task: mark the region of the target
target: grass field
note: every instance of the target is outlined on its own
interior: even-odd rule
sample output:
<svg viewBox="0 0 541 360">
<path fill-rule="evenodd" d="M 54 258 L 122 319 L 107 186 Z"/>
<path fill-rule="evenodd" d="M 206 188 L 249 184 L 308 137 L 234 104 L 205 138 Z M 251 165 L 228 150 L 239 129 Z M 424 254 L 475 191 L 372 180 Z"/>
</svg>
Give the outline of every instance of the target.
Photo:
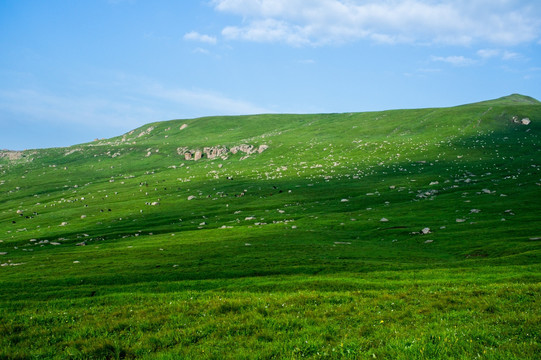
<svg viewBox="0 0 541 360">
<path fill-rule="evenodd" d="M 150 124 L 118 137 L 69 147 L 0 153 L 0 359 L 374 359 L 541 359 L 541 219 L 541 102 L 518 94 L 499 99 L 449 108 L 337 114 L 235 116 L 166 121 Z"/>
</svg>

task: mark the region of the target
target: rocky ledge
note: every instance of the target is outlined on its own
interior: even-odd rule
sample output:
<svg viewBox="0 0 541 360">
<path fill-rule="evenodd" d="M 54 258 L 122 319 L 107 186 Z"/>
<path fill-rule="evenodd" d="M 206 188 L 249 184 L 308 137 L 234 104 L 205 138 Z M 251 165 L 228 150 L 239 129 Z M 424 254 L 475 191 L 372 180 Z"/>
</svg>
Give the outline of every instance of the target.
<svg viewBox="0 0 541 360">
<path fill-rule="evenodd" d="M 204 147 L 203 149 L 190 149 L 186 147 L 181 147 L 177 148 L 177 153 L 184 156 L 185 160 L 192 160 L 197 161 L 204 157 L 210 159 L 221 158 L 225 160 L 231 154 L 243 153 L 244 155 L 241 160 L 247 157 L 252 154 L 261 153 L 267 149 L 268 149 L 268 145 L 261 145 L 257 146 L 246 144 L 240 144 L 242 145 L 237 145 L 230 148 L 223 146 Z"/>
</svg>

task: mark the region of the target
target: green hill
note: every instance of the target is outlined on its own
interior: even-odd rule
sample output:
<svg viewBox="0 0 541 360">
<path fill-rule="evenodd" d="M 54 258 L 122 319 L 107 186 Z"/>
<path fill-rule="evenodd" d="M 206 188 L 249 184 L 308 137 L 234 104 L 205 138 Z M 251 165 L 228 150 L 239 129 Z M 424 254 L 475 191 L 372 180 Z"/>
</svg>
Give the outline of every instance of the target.
<svg viewBox="0 0 541 360">
<path fill-rule="evenodd" d="M 221 358 L 341 358 L 444 359 L 455 358 L 536 359 L 541 351 L 539 321 L 541 213 L 540 166 L 541 102 L 516 94 L 501 98 L 457 107 L 340 114 L 281 114 L 212 117 L 151 123 L 118 137 L 68 147 L 0 153 L 0 359 Z"/>
<path fill-rule="evenodd" d="M 496 99 L 477 103 L 481 105 L 539 105 L 540 103 L 539 101 L 531 97 L 518 94 L 514 94 L 507 96 Z"/>
</svg>

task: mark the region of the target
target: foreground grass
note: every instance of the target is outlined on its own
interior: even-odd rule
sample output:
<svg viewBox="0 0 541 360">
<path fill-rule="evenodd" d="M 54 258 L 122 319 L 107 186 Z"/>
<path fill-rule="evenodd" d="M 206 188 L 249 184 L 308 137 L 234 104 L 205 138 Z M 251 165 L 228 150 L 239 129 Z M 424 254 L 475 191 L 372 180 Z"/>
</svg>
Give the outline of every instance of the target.
<svg viewBox="0 0 541 360">
<path fill-rule="evenodd" d="M 482 267 L 472 268 L 338 274 L 326 276 L 252 277 L 234 280 L 214 280 L 179 283 L 152 283 L 115 287 L 115 294 L 97 295 L 87 285 L 86 296 L 49 300 L 39 300 L 43 293 L 34 298 L 10 302 L 0 313 L 0 355 L 4 358 L 206 358 L 212 359 L 231 358 L 375 358 L 418 359 L 449 358 L 515 359 L 536 358 L 540 355 L 539 267 Z"/>
</svg>

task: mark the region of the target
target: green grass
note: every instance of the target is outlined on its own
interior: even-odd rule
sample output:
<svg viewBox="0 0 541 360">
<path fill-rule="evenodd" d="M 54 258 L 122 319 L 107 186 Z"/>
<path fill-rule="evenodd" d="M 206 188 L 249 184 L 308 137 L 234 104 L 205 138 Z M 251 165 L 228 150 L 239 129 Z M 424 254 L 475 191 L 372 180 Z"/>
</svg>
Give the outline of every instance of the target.
<svg viewBox="0 0 541 360">
<path fill-rule="evenodd" d="M 541 104 L 534 99 L 514 94 L 505 98 L 451 108 L 385 111 L 366 113 L 216 117 L 153 123 L 119 137 L 71 147 L 25 151 L 19 160 L 0 159 L 0 359 L 200 359 L 300 359 L 535 359 L 541 357 L 540 267 Z M 199 149 L 220 145 L 230 147 L 241 144 L 268 145 L 268 149 L 243 159 L 244 154 L 229 154 L 227 159 L 184 160 L 177 148 Z M 514 117 L 531 119 L 529 126 L 512 122 Z M 418 234 L 426 226 L 432 230 L 427 234 Z"/>
</svg>

